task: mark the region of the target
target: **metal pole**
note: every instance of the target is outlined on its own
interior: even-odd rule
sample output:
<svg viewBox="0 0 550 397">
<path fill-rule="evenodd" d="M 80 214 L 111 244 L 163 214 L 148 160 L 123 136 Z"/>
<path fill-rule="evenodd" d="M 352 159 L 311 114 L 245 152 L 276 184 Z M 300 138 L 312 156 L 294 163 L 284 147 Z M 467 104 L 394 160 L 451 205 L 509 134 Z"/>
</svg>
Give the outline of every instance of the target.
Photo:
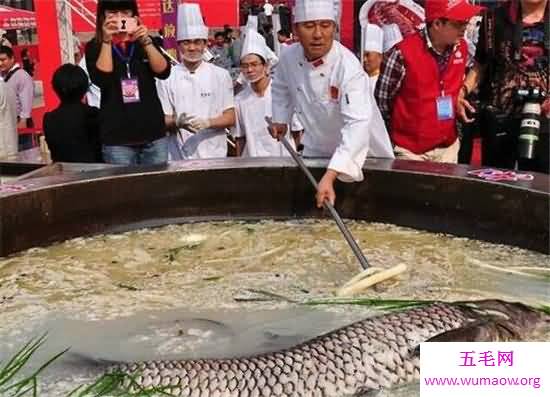
<svg viewBox="0 0 550 397">
<path fill-rule="evenodd" d="M 324 205 L 335 221 L 338 227 L 364 270 L 365 270 L 369 267 L 369 263 L 349 230 L 346 226 L 336 210 L 328 200 L 325 200 Z M 317 182 L 305 164 L 302 159 L 290 145 L 284 136 L 280 141 L 304 173 L 316 190 L 319 187 Z"/>
</svg>

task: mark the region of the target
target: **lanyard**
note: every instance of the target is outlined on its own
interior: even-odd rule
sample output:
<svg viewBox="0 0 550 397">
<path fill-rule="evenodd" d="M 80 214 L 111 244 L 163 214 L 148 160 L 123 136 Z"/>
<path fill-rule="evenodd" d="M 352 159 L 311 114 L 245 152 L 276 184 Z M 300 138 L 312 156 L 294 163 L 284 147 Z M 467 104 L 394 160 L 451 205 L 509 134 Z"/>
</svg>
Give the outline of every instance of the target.
<svg viewBox="0 0 550 397">
<path fill-rule="evenodd" d="M 450 54 L 446 64 L 443 70 L 440 70 L 439 64 L 437 59 L 435 59 L 438 72 L 439 84 L 440 85 L 441 97 L 445 97 L 444 83 L 444 79 L 447 73 L 453 59 L 454 58 L 456 49 L 453 49 Z"/>
<path fill-rule="evenodd" d="M 128 57 L 124 56 L 120 50 L 115 46 L 113 46 L 113 50 L 115 54 L 121 61 L 125 63 L 126 67 L 127 76 L 129 80 L 131 78 L 130 65 L 130 61 L 133 56 L 135 48 L 135 47 L 134 43 L 131 43 L 130 46 L 129 53 Z"/>
</svg>

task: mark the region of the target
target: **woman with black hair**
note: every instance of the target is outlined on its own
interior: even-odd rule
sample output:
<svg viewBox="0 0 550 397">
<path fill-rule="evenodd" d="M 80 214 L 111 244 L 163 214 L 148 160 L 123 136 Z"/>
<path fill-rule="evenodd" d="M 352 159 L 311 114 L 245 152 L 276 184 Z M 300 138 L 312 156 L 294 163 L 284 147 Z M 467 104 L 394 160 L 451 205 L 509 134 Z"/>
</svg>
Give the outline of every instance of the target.
<svg viewBox="0 0 550 397">
<path fill-rule="evenodd" d="M 96 37 L 86 47 L 86 62 L 91 81 L 101 89 L 100 122 L 99 126 L 103 145 L 102 149 L 104 161 L 109 163 L 129 165 L 166 163 L 168 157 L 164 118 L 155 83 L 155 78 L 166 79 L 170 73 L 170 63 L 160 52 L 149 35 L 146 26 L 141 24 L 136 0 L 100 0 L 97 9 L 97 26 Z"/>
<path fill-rule="evenodd" d="M 64 64 L 55 71 L 52 81 L 53 88 L 60 100 L 60 105 L 54 110 L 44 115 L 43 125 L 46 141 L 51 153 L 52 160 L 58 162 L 79 162 L 86 163 L 101 162 L 101 152 L 98 129 L 98 109 L 84 104 L 82 100 L 88 89 L 88 77 L 80 67 L 72 64 Z"/>
</svg>

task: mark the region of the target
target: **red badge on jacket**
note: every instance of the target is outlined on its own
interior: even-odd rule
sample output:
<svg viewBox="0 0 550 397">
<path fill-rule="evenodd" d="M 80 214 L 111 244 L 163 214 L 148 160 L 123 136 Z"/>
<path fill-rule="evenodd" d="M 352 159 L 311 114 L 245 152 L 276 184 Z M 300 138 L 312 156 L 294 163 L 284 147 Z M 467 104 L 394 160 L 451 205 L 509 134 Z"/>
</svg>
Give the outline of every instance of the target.
<svg viewBox="0 0 550 397">
<path fill-rule="evenodd" d="M 338 100 L 339 98 L 339 91 L 338 87 L 332 86 L 330 86 L 330 98 L 333 100 Z"/>
</svg>

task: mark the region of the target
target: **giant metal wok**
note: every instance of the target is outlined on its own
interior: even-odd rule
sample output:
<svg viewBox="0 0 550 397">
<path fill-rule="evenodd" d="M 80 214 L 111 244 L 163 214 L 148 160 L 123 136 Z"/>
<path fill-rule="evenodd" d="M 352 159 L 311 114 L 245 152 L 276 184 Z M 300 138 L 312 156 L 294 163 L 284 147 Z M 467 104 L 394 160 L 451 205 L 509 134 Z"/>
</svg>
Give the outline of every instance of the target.
<svg viewBox="0 0 550 397">
<path fill-rule="evenodd" d="M 35 171 L 35 177 L 12 181 L 0 191 L 0 256 L 74 237 L 133 229 L 139 227 L 203 220 L 321 217 L 327 215 L 315 207 L 312 187 L 291 159 L 228 159 L 179 162 L 160 167 L 135 168 L 117 167 L 96 168 L 83 172 L 64 172 L 64 164 L 59 164 Z M 343 217 L 406 226 L 428 231 L 449 233 L 475 239 L 508 244 L 549 254 L 549 214 L 550 198 L 549 177 L 537 173 L 532 181 L 497 183 L 484 181 L 468 175 L 466 166 L 421 162 L 369 159 L 364 166 L 365 182 L 337 185 L 337 209 Z M 316 178 L 320 178 L 327 164 L 326 160 L 311 159 L 306 161 Z"/>
</svg>

